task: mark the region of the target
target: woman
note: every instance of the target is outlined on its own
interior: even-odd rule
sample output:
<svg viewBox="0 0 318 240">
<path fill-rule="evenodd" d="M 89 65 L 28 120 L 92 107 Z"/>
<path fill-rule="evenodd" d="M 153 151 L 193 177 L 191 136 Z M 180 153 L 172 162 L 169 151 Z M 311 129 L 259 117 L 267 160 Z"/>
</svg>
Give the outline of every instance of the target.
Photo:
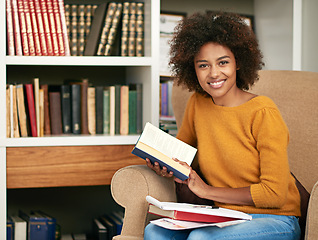
<svg viewBox="0 0 318 240">
<path fill-rule="evenodd" d="M 170 63 L 175 74 L 177 83 L 185 85 L 189 90 L 195 91 L 188 101 L 182 124 L 176 137 L 198 149 L 197 158 L 199 168 L 195 170 L 188 166 L 191 170 L 189 178 L 185 182 L 175 178 L 176 183 L 187 185 L 191 192 L 200 199 L 213 200 L 216 206 L 242 211 L 252 215 L 253 219 L 244 223 L 223 228 L 209 227 L 183 231 L 172 231 L 150 224 L 145 228 L 145 239 L 186 239 L 190 240 L 209 239 L 300 239 L 300 230 L 298 220 L 300 213 L 300 196 L 294 180 L 289 169 L 287 154 L 287 147 L 289 139 L 288 130 L 277 107 L 272 100 L 265 96 L 258 96 L 246 91 L 251 87 L 258 78 L 257 72 L 262 68 L 262 56 L 255 35 L 238 15 L 227 13 L 210 13 L 206 14 L 195 14 L 185 19 L 177 26 L 175 35 L 171 43 L 171 58 Z M 167 177 L 172 177 L 173 173 L 168 173 L 165 168 L 160 169 L 158 164 L 152 165 L 148 160 L 147 165 L 158 174 Z M 187 164 L 174 159 L 182 164 Z"/>
</svg>

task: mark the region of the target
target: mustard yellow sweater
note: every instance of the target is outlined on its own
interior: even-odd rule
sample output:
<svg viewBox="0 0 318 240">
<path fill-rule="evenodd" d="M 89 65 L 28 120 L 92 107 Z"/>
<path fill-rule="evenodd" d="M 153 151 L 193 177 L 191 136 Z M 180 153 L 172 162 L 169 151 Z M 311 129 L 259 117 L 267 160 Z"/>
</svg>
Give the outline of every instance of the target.
<svg viewBox="0 0 318 240">
<path fill-rule="evenodd" d="M 237 107 L 223 107 L 214 104 L 211 98 L 194 93 L 189 100 L 184 116 L 183 122 L 177 137 L 193 146 L 198 148 L 197 158 L 202 173 L 210 186 L 236 188 L 249 186 L 255 206 L 243 206 L 226 204 L 215 202 L 218 206 L 250 213 L 286 215 L 300 216 L 300 196 L 293 177 L 290 173 L 287 154 L 287 147 L 289 140 L 289 133 L 286 125 L 277 107 L 272 100 L 264 96 L 258 96 Z"/>
</svg>

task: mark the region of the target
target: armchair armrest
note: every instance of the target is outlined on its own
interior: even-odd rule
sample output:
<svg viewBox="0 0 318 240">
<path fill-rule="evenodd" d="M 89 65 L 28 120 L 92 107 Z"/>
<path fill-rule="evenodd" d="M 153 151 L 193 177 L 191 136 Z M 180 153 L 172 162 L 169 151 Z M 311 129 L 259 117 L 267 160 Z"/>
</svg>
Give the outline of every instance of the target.
<svg viewBox="0 0 318 240">
<path fill-rule="evenodd" d="M 317 229 L 318 223 L 318 181 L 317 181 L 314 186 L 311 192 L 310 198 L 308 206 L 307 216 L 306 227 L 305 239 L 308 240 L 318 239 L 318 227 Z"/>
<path fill-rule="evenodd" d="M 175 184 L 172 179 L 164 178 L 159 176 L 153 171 L 145 165 L 131 165 L 118 170 L 114 175 L 111 182 L 111 192 L 114 199 L 118 204 L 125 208 L 125 213 L 122 231 L 121 234 L 113 238 L 117 240 L 143 240 L 144 229 L 149 221 L 147 215 L 148 207 L 148 203 L 146 200 L 146 195 L 150 195 L 161 201 L 176 201 Z"/>
</svg>

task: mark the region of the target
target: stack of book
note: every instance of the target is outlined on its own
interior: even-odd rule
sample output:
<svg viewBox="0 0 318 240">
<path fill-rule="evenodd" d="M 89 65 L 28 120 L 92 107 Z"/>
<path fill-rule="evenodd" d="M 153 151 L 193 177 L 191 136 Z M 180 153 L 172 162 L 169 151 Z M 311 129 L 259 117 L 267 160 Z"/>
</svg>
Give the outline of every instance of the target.
<svg viewBox="0 0 318 240">
<path fill-rule="evenodd" d="M 142 131 L 142 84 L 119 85 L 109 86 L 92 86 L 87 79 L 79 80 L 67 80 L 61 85 L 56 85 L 40 84 L 39 78 L 34 78 L 33 83 L 21 84 L 8 84 L 6 92 L 7 106 L 7 137 L 40 137 L 48 135 L 75 134 L 101 134 L 118 135 L 137 134 Z"/>
<path fill-rule="evenodd" d="M 6 0 L 7 39 L 7 54 L 11 56 L 15 55 L 20 56 L 70 56 L 70 50 L 65 17 L 64 0 Z"/>
<path fill-rule="evenodd" d="M 106 214 L 94 219 L 93 222 L 93 231 L 94 239 L 97 240 L 109 240 L 113 239 L 114 236 L 122 234 L 121 233 L 123 222 L 123 212 L 111 212 L 110 214 Z"/>
<path fill-rule="evenodd" d="M 144 3 L 140 2 L 125 2 L 121 3 L 113 2 L 99 4 L 94 12 L 94 16 L 92 20 L 90 31 L 85 40 L 84 56 L 108 56 L 112 55 L 121 56 L 144 56 Z M 73 15 L 74 10 L 69 10 L 73 13 L 67 13 L 66 23 L 69 23 L 71 43 L 72 49 L 77 47 L 76 41 L 84 42 L 78 37 L 75 36 L 80 36 L 82 35 L 72 33 L 74 26 L 76 26 L 76 19 L 78 20 L 77 25 L 86 25 L 85 23 L 81 23 L 81 17 L 72 17 Z M 74 50 L 72 55 L 79 55 L 83 53 Z M 67 7 L 66 9 L 76 8 L 76 4 L 71 7 Z M 71 19 L 67 19 L 69 15 Z"/>
<path fill-rule="evenodd" d="M 7 222 L 7 236 L 7 240 L 35 240 L 39 239 L 44 240 L 55 240 L 57 236 L 60 236 L 59 228 L 57 224 L 56 219 L 43 212 L 39 211 L 32 211 L 31 213 L 27 213 L 20 211 L 18 215 L 12 215 L 8 217 Z"/>
</svg>

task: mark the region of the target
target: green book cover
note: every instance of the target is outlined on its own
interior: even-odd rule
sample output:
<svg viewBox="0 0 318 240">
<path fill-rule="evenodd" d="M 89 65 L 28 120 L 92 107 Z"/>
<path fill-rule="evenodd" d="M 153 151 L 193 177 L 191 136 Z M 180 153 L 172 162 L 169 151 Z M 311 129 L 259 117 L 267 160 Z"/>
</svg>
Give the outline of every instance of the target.
<svg viewBox="0 0 318 240">
<path fill-rule="evenodd" d="M 103 133 L 105 134 L 109 134 L 110 132 L 110 90 L 108 89 L 104 89 L 103 94 L 103 100 L 104 104 L 103 109 Z"/>
<path fill-rule="evenodd" d="M 129 90 L 129 134 L 137 134 L 137 91 L 135 90 Z"/>
</svg>

